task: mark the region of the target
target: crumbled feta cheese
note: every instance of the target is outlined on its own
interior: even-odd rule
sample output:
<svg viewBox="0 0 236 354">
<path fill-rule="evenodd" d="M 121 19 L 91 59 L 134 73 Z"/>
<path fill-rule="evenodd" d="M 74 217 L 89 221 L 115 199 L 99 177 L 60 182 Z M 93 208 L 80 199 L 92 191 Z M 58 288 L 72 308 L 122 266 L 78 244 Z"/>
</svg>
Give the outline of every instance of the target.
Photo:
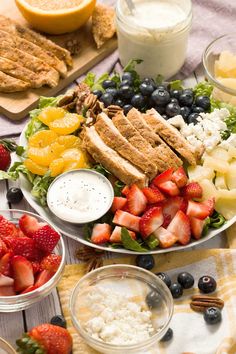
<svg viewBox="0 0 236 354">
<path fill-rule="evenodd" d="M 231 147 L 229 146 L 236 147 L 236 134 L 231 134 L 229 138 L 227 140 L 223 140 L 220 145 L 220 147 L 221 147 L 227 150 Z"/>
<path fill-rule="evenodd" d="M 88 302 L 88 306 L 92 309 L 96 309 L 95 316 L 85 323 L 85 328 L 92 337 L 108 343 L 120 345 L 131 344 L 135 344 L 149 338 L 153 335 L 155 331 L 152 324 L 152 313 L 141 306 L 141 304 L 135 302 L 128 297 L 113 290 L 99 287 L 96 287 L 93 291 L 89 293 L 87 298 Z M 97 311 L 99 307 L 102 311 Z"/>
</svg>

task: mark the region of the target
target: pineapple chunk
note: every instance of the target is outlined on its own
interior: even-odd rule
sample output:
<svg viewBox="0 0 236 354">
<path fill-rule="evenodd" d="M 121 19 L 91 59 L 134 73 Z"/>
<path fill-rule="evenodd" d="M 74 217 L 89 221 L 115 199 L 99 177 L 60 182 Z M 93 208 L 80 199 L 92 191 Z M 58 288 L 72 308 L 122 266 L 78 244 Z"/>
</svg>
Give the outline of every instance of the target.
<svg viewBox="0 0 236 354">
<path fill-rule="evenodd" d="M 200 181 L 204 179 L 212 180 L 215 176 L 215 175 L 214 171 L 210 168 L 198 165 L 196 166 L 191 166 L 188 168 L 188 172 L 189 180 L 192 181 Z"/>
<path fill-rule="evenodd" d="M 212 158 L 221 160 L 225 161 L 229 161 L 230 159 L 230 157 L 227 151 L 224 149 L 220 147 L 216 147 L 210 154 L 210 155 Z"/>
<path fill-rule="evenodd" d="M 215 206 L 215 210 L 221 214 L 228 220 L 235 216 L 236 214 L 236 206 L 235 199 L 229 199 L 219 198 L 216 202 Z"/>
<path fill-rule="evenodd" d="M 217 189 L 227 189 L 226 179 L 225 178 L 225 174 L 223 174 L 219 172 L 217 172 L 215 180 L 215 185 Z"/>
<path fill-rule="evenodd" d="M 218 60 L 215 63 L 215 75 L 216 77 L 229 78 L 236 78 L 236 56 L 232 53 L 229 51 L 222 51 L 220 55 Z"/>
<path fill-rule="evenodd" d="M 214 158 L 210 156 L 206 156 L 206 159 L 205 157 L 203 167 L 207 167 L 213 169 L 215 171 L 223 173 L 227 173 L 227 172 L 229 168 L 229 163 L 225 161 Z"/>
<path fill-rule="evenodd" d="M 213 182 L 207 179 L 202 179 L 204 180 L 199 180 L 198 182 L 202 188 L 203 190 L 203 192 L 202 201 L 206 200 L 212 197 L 214 197 L 216 200 L 218 196 L 218 192 Z"/>
<path fill-rule="evenodd" d="M 228 189 L 230 189 L 231 190 L 236 188 L 236 162 L 232 162 L 230 165 L 230 167 L 228 171 L 225 176 L 226 176 L 226 182 Z"/>
<path fill-rule="evenodd" d="M 223 189 L 219 190 L 218 189 L 217 195 L 217 199 L 231 200 L 235 200 L 234 201 L 236 205 L 236 189 L 227 190 Z"/>
</svg>

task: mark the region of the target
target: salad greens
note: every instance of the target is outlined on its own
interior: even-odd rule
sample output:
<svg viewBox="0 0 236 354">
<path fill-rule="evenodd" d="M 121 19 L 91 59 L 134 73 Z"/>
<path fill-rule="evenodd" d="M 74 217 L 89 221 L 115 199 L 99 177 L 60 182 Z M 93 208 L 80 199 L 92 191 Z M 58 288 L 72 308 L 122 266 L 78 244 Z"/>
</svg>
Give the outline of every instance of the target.
<svg viewBox="0 0 236 354">
<path fill-rule="evenodd" d="M 133 240 L 128 231 L 126 228 L 122 227 L 121 234 L 121 238 L 123 247 L 126 249 L 138 252 L 147 252 L 148 250 L 147 248 L 143 247 L 140 243 L 135 240 Z"/>
</svg>

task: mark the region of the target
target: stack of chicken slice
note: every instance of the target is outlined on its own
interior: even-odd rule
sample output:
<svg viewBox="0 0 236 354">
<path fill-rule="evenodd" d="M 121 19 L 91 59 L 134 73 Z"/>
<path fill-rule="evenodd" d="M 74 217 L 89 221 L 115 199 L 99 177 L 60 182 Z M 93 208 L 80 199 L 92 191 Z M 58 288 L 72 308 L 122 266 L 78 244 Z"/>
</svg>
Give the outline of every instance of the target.
<svg viewBox="0 0 236 354">
<path fill-rule="evenodd" d="M 94 125 L 90 127 L 86 127 L 83 136 L 83 143 L 85 148 L 96 162 L 100 163 L 109 171 L 125 184 L 130 185 L 135 183 L 142 188 L 159 173 L 160 173 L 171 167 L 176 168 L 182 165 L 185 159 L 189 165 L 196 165 L 198 154 L 185 138 L 180 134 L 178 130 L 169 124 L 166 120 L 162 118 L 158 112 L 153 109 L 144 114 L 133 108 L 126 117 L 122 112 L 117 113 L 111 120 L 105 113 L 99 114 Z"/>
<path fill-rule="evenodd" d="M 57 45 L 43 36 L 25 27 L 18 24 L 12 20 L 4 16 L 0 15 L 0 92 L 12 92 L 23 91 L 29 88 L 38 88 L 46 85 L 50 87 L 54 87 L 58 85 L 60 77 L 65 77 L 67 73 L 68 67 L 72 66 L 72 59 L 69 51 Z"/>
</svg>

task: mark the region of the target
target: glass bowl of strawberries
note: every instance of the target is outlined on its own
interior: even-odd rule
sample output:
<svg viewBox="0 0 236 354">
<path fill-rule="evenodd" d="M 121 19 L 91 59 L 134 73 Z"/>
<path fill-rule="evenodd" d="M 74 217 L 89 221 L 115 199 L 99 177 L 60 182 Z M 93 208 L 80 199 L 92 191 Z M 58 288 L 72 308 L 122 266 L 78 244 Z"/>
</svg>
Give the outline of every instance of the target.
<svg viewBox="0 0 236 354">
<path fill-rule="evenodd" d="M 31 212 L 13 209 L 7 210 L 0 210 L 0 312 L 13 312 L 25 309 L 49 295 L 60 279 L 65 263 L 65 248 L 63 240 L 60 234 L 43 218 Z"/>
</svg>

